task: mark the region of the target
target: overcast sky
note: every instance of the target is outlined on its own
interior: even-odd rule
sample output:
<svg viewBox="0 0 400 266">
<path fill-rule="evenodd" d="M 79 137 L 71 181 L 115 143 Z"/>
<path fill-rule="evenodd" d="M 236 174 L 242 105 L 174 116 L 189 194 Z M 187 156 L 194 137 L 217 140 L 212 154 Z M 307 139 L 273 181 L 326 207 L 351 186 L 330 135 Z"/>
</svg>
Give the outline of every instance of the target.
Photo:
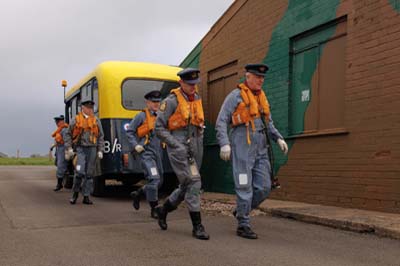
<svg viewBox="0 0 400 266">
<path fill-rule="evenodd" d="M 0 0 L 0 87 L 1 91 L 0 104 L 0 151 L 12 156 L 16 156 L 16 150 L 20 149 L 22 156 L 28 156 L 35 153 L 46 154 L 53 140 L 50 135 L 55 128 L 53 117 L 63 113 L 63 91 L 60 85 L 62 79 L 67 79 L 70 85 L 74 84 L 101 62 L 109 60 L 139 61 L 178 65 L 207 32 L 228 7 L 232 4 L 233 0 L 80 0 Z"/>
</svg>

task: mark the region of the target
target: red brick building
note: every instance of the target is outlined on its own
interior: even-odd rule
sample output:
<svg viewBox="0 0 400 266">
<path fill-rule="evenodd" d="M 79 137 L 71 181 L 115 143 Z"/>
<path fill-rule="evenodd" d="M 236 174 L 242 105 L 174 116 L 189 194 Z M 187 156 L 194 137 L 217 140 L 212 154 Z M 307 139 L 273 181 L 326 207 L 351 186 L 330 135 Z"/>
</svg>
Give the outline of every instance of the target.
<svg viewBox="0 0 400 266">
<path fill-rule="evenodd" d="M 184 61 L 180 65 L 200 67 L 201 73 L 200 92 L 203 98 L 207 123 L 205 142 L 205 154 L 202 171 L 205 189 L 213 191 L 232 192 L 233 184 L 230 165 L 218 159 L 218 146 L 215 139 L 214 124 L 224 97 L 232 90 L 243 76 L 245 63 L 264 62 L 270 67 L 263 86 L 272 108 L 272 115 L 276 126 L 288 142 L 290 149 L 288 156 L 283 156 L 275 146 L 275 167 L 283 188 L 272 192 L 272 198 L 400 213 L 400 0 L 237 0 L 228 9 Z"/>
</svg>

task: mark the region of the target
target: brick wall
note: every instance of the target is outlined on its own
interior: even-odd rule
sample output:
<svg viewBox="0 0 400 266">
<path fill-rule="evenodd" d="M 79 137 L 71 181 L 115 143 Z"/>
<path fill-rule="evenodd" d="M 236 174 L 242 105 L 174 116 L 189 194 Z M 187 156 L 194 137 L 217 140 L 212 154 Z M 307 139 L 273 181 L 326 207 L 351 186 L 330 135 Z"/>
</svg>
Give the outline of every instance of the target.
<svg viewBox="0 0 400 266">
<path fill-rule="evenodd" d="M 202 42 L 202 49 L 199 66 L 202 71 L 202 81 L 200 85 L 204 105 L 207 106 L 207 72 L 232 61 L 238 60 L 237 69 L 239 76 L 243 76 L 244 72 L 243 67 L 246 63 L 261 61 L 267 52 L 268 48 L 268 43 L 274 27 L 282 16 L 287 5 L 286 1 L 270 0 L 265 0 L 261 1 L 258 0 L 254 1 L 236 1 L 232 9 L 225 14 L 226 18 L 222 17 L 219 22 L 223 26 L 217 25 L 204 38 Z M 205 112 L 207 116 L 207 110 Z"/>
<path fill-rule="evenodd" d="M 344 124 L 348 134 L 340 135 L 326 135 L 289 139 L 290 151 L 287 158 L 281 156 L 275 147 L 278 161 L 279 175 L 283 188 L 272 193 L 273 198 L 400 213 L 400 14 L 391 0 L 368 0 L 316 1 L 312 0 L 296 1 L 266 0 L 241 0 L 235 2 L 231 7 L 202 40 L 199 65 L 202 72 L 201 92 L 207 114 L 207 72 L 234 60 L 239 60 L 237 65 L 239 76 L 243 75 L 243 65 L 249 62 L 265 62 L 272 67 L 266 80 L 266 90 L 272 106 L 272 113 L 277 127 L 285 137 L 288 133 L 289 49 L 289 38 L 339 17 L 347 16 L 346 73 Z"/>
<path fill-rule="evenodd" d="M 346 58 L 345 123 L 349 135 L 295 140 L 288 162 L 280 171 L 280 176 L 287 187 L 274 197 L 295 200 L 303 199 L 308 202 L 394 212 L 400 212 L 400 97 L 399 91 L 400 85 L 400 15 L 387 1 L 376 0 L 374 1 L 344 1 L 342 5 L 347 7 L 338 10 L 348 15 L 348 28 Z"/>
</svg>

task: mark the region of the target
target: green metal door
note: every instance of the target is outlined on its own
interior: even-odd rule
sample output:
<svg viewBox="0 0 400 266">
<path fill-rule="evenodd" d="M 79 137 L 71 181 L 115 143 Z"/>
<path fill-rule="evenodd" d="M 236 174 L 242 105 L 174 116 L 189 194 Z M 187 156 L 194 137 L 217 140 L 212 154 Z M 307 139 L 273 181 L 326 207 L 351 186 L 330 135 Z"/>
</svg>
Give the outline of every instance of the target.
<svg viewBox="0 0 400 266">
<path fill-rule="evenodd" d="M 304 133 L 304 121 L 305 113 L 312 96 L 312 89 L 311 80 L 317 64 L 319 51 L 318 46 L 314 46 L 293 55 L 292 68 L 292 86 L 290 92 L 290 129 L 290 135 L 296 135 Z"/>
<path fill-rule="evenodd" d="M 318 100 L 319 96 L 319 87 L 320 77 L 318 69 L 324 48 L 329 40 L 336 37 L 333 36 L 339 22 L 335 22 L 318 29 L 313 32 L 307 32 L 292 39 L 291 58 L 291 82 L 289 98 L 289 135 L 297 135 L 317 131 L 319 126 L 319 114 L 320 104 Z M 308 108 L 308 120 L 305 125 L 305 115 Z M 313 97 L 314 101 L 310 104 Z"/>
</svg>

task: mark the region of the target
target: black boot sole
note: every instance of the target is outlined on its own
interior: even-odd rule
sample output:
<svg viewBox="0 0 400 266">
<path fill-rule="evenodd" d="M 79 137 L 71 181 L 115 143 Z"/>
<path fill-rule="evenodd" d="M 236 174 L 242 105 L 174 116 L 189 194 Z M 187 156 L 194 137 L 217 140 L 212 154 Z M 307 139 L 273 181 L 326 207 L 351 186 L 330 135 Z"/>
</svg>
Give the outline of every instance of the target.
<svg viewBox="0 0 400 266">
<path fill-rule="evenodd" d="M 81 202 L 84 204 L 89 205 L 93 205 L 93 202 L 89 199 L 85 199 Z"/>
<path fill-rule="evenodd" d="M 237 236 L 248 239 L 256 239 L 259 237 L 256 235 L 249 235 L 244 233 L 238 232 L 237 231 Z"/>
<path fill-rule="evenodd" d="M 197 235 L 194 233 L 192 233 L 192 236 L 197 239 L 202 240 L 208 240 L 210 239 L 209 235 Z"/>
</svg>

